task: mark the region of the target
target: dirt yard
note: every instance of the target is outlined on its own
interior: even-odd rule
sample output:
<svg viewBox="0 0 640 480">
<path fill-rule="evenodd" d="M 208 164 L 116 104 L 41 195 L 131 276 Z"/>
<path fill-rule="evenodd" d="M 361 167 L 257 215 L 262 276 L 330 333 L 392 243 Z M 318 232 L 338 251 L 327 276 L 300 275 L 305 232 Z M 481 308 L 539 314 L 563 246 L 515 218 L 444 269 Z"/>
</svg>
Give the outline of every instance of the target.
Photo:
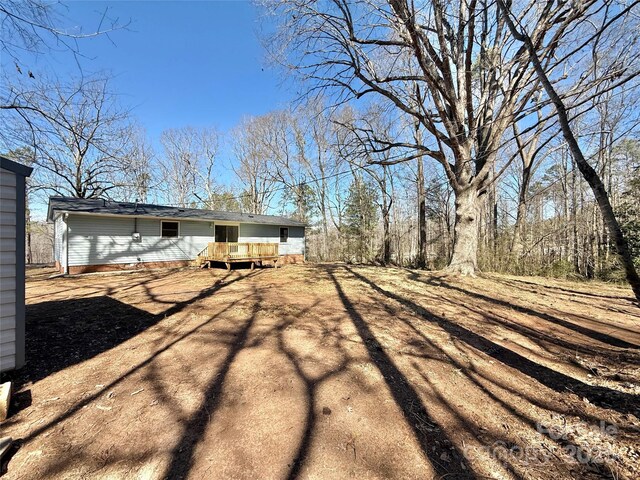
<svg viewBox="0 0 640 480">
<path fill-rule="evenodd" d="M 18 389 L 10 418 L 0 426 L 2 433 L 20 439 L 1 466 L 8 479 L 83 478 L 138 479 L 258 479 L 603 478 L 640 478 L 640 308 L 633 305 L 630 290 L 605 285 L 490 275 L 467 280 L 411 270 L 339 265 L 294 265 L 276 270 L 182 270 L 50 278 L 51 270 L 31 270 L 27 285 L 27 366 L 12 375 Z"/>
</svg>

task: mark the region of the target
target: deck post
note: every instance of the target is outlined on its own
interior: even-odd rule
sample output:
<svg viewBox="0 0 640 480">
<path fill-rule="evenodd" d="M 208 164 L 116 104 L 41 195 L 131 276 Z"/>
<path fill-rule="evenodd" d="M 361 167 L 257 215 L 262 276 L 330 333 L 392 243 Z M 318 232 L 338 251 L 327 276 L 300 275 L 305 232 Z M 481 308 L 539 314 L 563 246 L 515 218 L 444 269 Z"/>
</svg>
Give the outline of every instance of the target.
<svg viewBox="0 0 640 480">
<path fill-rule="evenodd" d="M 251 262 L 251 267 L 249 268 L 253 271 L 255 268 L 255 262 Z"/>
<path fill-rule="evenodd" d="M 226 267 L 229 272 L 231 269 L 231 263 L 229 262 L 225 262 Z"/>
</svg>

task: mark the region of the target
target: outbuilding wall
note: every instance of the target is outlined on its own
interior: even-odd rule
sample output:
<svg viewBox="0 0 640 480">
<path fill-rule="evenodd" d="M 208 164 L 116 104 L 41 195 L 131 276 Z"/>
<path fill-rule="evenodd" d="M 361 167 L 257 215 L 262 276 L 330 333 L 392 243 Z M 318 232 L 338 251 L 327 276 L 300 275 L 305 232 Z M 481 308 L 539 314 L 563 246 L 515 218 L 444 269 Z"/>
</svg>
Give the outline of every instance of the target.
<svg viewBox="0 0 640 480">
<path fill-rule="evenodd" d="M 25 206 L 24 202 L 25 182 L 25 177 L 0 167 L 0 371 L 22 367 L 25 361 L 24 340 L 24 306 L 25 252 L 24 238 Z"/>
</svg>

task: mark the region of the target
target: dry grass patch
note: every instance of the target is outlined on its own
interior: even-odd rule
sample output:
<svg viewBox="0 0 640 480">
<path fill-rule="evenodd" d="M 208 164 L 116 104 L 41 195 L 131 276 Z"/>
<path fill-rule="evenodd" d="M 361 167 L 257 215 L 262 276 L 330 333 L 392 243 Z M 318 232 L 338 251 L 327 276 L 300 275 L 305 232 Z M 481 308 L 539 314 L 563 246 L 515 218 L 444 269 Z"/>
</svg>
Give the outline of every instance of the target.
<svg viewBox="0 0 640 480">
<path fill-rule="evenodd" d="M 12 415 L 2 426 L 3 434 L 21 439 L 3 466 L 7 478 L 364 478 L 639 478 L 640 309 L 632 303 L 630 290 L 610 286 L 491 275 L 475 279 L 462 279 L 429 272 L 340 265 L 297 265 L 278 270 L 177 270 L 50 279 L 47 271 L 31 271 L 27 286 L 27 366 L 13 375 L 19 389 Z"/>
</svg>

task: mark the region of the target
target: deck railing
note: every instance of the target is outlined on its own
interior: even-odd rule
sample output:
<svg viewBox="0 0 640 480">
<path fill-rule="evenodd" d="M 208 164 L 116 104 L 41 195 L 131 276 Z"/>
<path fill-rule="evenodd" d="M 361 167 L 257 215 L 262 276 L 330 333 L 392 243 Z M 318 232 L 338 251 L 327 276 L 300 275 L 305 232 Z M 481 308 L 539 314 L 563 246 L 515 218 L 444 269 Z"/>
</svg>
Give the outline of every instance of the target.
<svg viewBox="0 0 640 480">
<path fill-rule="evenodd" d="M 199 257 L 206 257 L 207 260 L 215 260 L 224 261 L 246 259 L 252 259 L 271 258 L 278 257 L 279 251 L 279 243 L 249 243 L 227 242 L 211 242 L 199 253 Z"/>
</svg>

